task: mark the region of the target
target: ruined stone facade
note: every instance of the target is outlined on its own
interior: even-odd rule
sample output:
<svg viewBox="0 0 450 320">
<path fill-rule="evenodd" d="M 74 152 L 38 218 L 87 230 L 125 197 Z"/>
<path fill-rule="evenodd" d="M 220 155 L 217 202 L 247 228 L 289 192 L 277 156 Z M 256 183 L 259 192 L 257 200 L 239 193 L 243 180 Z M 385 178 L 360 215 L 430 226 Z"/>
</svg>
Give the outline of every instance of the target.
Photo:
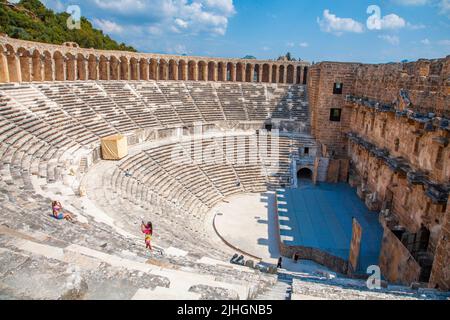
<svg viewBox="0 0 450 320">
<path fill-rule="evenodd" d="M 383 274 L 391 281 L 409 284 L 414 281 L 430 282 L 431 287 L 449 288 L 449 271 L 442 270 L 444 266 L 449 265 L 447 220 L 449 215 L 447 205 L 450 183 L 450 149 L 449 145 L 450 91 L 450 56 L 443 59 L 431 60 L 420 60 L 414 63 L 374 65 L 366 65 L 354 63 L 336 63 L 326 62 L 315 65 L 309 70 L 308 89 L 313 134 L 329 157 L 352 159 L 349 183 L 358 188 L 358 194 L 370 209 L 380 211 L 386 220 L 381 260 Z M 419 270 L 410 265 L 420 265 Z M 404 269 L 409 271 L 399 272 Z"/>
<path fill-rule="evenodd" d="M 60 81 L 91 80 L 175 80 L 208 81 L 251 82 L 297 84 L 306 84 L 308 62 L 271 61 L 238 59 L 226 59 L 203 57 L 194 57 L 137 53 L 117 51 L 110 51 L 80 48 L 76 45 L 70 44 L 60 46 L 13 39 L 0 35 L 0 82 Z"/>
</svg>

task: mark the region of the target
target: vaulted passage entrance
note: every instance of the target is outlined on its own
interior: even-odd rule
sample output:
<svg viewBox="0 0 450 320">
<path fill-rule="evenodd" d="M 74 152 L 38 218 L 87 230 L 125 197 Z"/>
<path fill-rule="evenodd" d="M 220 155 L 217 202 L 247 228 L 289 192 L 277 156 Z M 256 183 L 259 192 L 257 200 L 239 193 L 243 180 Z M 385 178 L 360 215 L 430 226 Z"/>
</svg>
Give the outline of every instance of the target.
<svg viewBox="0 0 450 320">
<path fill-rule="evenodd" d="M 307 168 L 301 168 L 297 173 L 297 178 L 300 180 L 312 180 L 312 176 L 313 174 L 311 170 Z"/>
</svg>

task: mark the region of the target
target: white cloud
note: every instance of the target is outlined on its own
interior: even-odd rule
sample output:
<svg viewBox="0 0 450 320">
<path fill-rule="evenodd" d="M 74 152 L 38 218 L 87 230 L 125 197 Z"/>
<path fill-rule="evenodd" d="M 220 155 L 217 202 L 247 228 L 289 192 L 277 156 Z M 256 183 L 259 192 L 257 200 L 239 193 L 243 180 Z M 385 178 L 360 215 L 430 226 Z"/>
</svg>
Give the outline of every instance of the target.
<svg viewBox="0 0 450 320">
<path fill-rule="evenodd" d="M 424 39 L 420 41 L 422 44 L 427 45 L 427 46 L 431 44 L 430 40 L 426 38 L 427 39 Z"/>
<path fill-rule="evenodd" d="M 187 54 L 189 53 L 185 45 L 179 44 L 178 44 L 173 47 L 169 47 L 167 48 L 167 52 L 173 53 L 178 55 Z"/>
<path fill-rule="evenodd" d="M 391 44 L 392 45 L 398 45 L 400 42 L 400 40 L 398 36 L 384 35 L 380 35 L 377 37 Z"/>
<path fill-rule="evenodd" d="M 51 9 L 57 12 L 60 12 L 65 11 L 66 7 L 60 0 L 41 0 L 41 1 L 46 7 Z M 20 1 L 16 0 L 18 1 L 14 1 L 14 3 L 18 3 Z M 13 1 L 8 1 L 11 2 Z"/>
<path fill-rule="evenodd" d="M 112 21 L 94 18 L 93 21 L 94 25 L 104 31 L 105 33 L 110 34 L 119 34 L 123 32 L 123 27 Z"/>
<path fill-rule="evenodd" d="M 270 47 L 266 46 L 265 46 L 261 49 L 264 51 L 269 51 L 272 49 Z"/>
<path fill-rule="evenodd" d="M 99 7 L 103 9 L 110 10 L 112 10 L 124 13 L 134 12 L 138 12 L 147 8 L 147 1 L 143 0 L 94 0 L 95 4 Z"/>
<path fill-rule="evenodd" d="M 406 6 L 421 6 L 425 5 L 429 3 L 429 0 L 394 0 L 395 3 Z"/>
<path fill-rule="evenodd" d="M 154 35 L 156 30 L 163 33 L 168 32 L 181 33 L 179 32 L 192 33 L 196 33 L 203 32 L 211 34 L 222 35 L 226 33 L 229 18 L 233 16 L 236 12 L 233 2 L 233 0 L 92 0 L 99 8 L 111 12 L 111 14 L 128 21 L 138 21 L 143 27 L 151 30 Z"/>
<path fill-rule="evenodd" d="M 376 16 L 378 15 L 373 15 L 368 18 L 367 22 L 367 26 L 369 30 L 378 30 L 399 29 L 405 27 L 407 24 L 405 20 L 401 17 L 395 14 L 388 14 L 388 15 L 381 17 Z"/>
<path fill-rule="evenodd" d="M 292 48 L 296 45 L 295 44 L 294 42 L 288 42 L 286 45 L 287 47 Z"/>
<path fill-rule="evenodd" d="M 450 18 L 450 0 L 440 0 L 439 6 L 440 8 L 440 13 L 443 14 L 448 15 Z"/>
<path fill-rule="evenodd" d="M 327 9 L 323 13 L 323 19 L 317 18 L 317 21 L 320 27 L 323 32 L 333 33 L 337 35 L 341 35 L 344 32 L 362 33 L 364 31 L 364 27 L 361 23 L 350 18 L 340 18 L 333 14 Z"/>
<path fill-rule="evenodd" d="M 310 46 L 309 45 L 307 42 L 306 42 L 302 42 L 298 45 L 301 45 L 299 46 L 305 48 Z"/>
<path fill-rule="evenodd" d="M 449 46 L 450 48 L 450 40 L 441 40 L 437 42 L 439 43 L 438 44 L 442 46 Z"/>
</svg>

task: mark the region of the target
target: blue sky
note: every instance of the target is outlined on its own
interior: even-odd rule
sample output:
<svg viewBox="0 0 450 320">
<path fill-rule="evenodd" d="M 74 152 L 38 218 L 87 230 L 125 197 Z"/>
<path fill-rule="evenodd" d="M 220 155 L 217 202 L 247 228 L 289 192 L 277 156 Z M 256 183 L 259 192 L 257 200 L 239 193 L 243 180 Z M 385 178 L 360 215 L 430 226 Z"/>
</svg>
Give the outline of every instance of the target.
<svg viewBox="0 0 450 320">
<path fill-rule="evenodd" d="M 260 59 L 272 59 L 289 51 L 294 57 L 309 61 L 352 61 L 373 63 L 443 57 L 450 54 L 450 0 L 348 0 L 342 1 L 330 0 L 169 0 L 43 0 L 46 5 L 57 11 L 65 11 L 68 5 L 79 5 L 82 15 L 87 17 L 92 23 L 116 40 L 132 45 L 142 52 L 166 53 L 240 58 L 246 55 L 253 55 Z"/>
</svg>

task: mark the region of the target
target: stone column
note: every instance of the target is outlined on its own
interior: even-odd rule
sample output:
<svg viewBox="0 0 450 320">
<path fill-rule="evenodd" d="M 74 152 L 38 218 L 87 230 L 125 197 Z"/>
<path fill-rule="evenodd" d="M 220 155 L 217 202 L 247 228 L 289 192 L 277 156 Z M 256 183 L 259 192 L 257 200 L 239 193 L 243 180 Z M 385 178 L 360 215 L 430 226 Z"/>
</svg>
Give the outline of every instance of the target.
<svg viewBox="0 0 450 320">
<path fill-rule="evenodd" d="M 269 65 L 268 76 L 268 83 L 272 83 L 272 76 L 273 68 L 272 70 L 273 65 Z"/>
<path fill-rule="evenodd" d="M 262 64 L 259 65 L 258 76 L 258 81 L 256 82 L 261 82 L 259 83 L 263 82 L 262 75 L 263 77 L 263 72 L 264 64 L 260 65 Z"/>
<path fill-rule="evenodd" d="M 10 81 L 13 82 L 22 82 L 21 72 L 20 67 L 20 58 L 18 54 L 14 52 L 8 52 L 8 66 Z"/>
<path fill-rule="evenodd" d="M 215 63 L 214 65 L 213 80 L 213 81 L 217 82 L 219 77 L 218 74 L 219 76 L 219 68 L 218 63 Z"/>
<path fill-rule="evenodd" d="M 8 68 L 8 64 L 6 56 L 6 51 L 2 48 L 0 52 L 0 82 L 4 82 L 6 83 L 10 81 L 9 78 Z"/>
<path fill-rule="evenodd" d="M 236 82 L 237 76 L 237 69 L 236 65 L 237 64 L 231 63 L 230 73 L 230 77 L 232 82 Z M 228 70 L 228 65 L 227 68 Z"/>
<path fill-rule="evenodd" d="M 175 66 L 172 71 L 174 80 L 177 81 L 179 78 L 178 69 L 179 71 L 179 62 L 175 61 L 174 67 Z"/>
<path fill-rule="evenodd" d="M 296 69 L 298 69 L 296 65 L 294 65 L 293 80 L 293 84 L 297 84 L 297 74 L 298 70 Z"/>
<path fill-rule="evenodd" d="M 279 77 L 280 69 L 280 65 L 276 65 L 275 78 L 275 82 L 273 83 L 279 83 Z M 272 82 L 272 79 L 271 80 Z"/>
</svg>

